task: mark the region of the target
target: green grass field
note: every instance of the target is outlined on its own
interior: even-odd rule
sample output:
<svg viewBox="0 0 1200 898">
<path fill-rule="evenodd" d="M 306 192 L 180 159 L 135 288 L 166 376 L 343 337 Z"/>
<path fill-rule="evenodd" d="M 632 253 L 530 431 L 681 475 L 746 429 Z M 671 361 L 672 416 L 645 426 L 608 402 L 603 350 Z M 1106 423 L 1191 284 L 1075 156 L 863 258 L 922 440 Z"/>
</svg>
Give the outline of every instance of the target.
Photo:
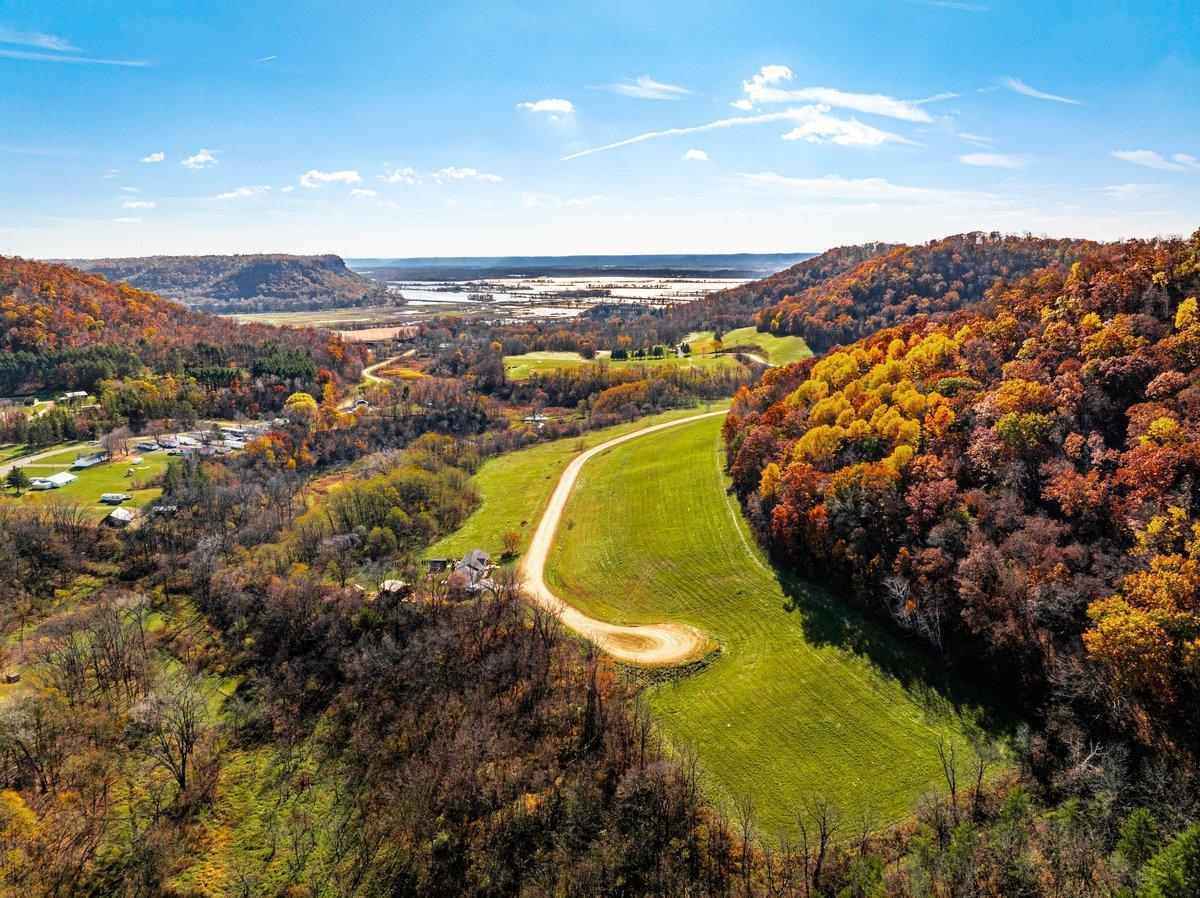
<svg viewBox="0 0 1200 898">
<path fill-rule="evenodd" d="M 727 349 L 733 347 L 759 347 L 768 361 L 775 365 L 785 365 L 811 356 L 812 352 L 802 338 L 791 336 L 778 336 L 768 333 L 761 333 L 751 326 L 729 331 L 723 335 L 722 346 Z M 694 352 L 712 352 L 715 348 L 714 331 L 690 333 L 685 339 L 692 347 Z"/>
<path fill-rule="evenodd" d="M 132 466 L 128 459 L 103 463 L 94 467 L 70 472 L 78 477 L 76 481 L 58 489 L 24 494 L 26 501 L 44 501 L 45 497 L 63 497 L 77 500 L 85 505 L 96 520 L 102 520 L 114 507 L 98 503 L 100 495 L 107 492 L 128 494 L 133 498 L 123 503 L 123 507 L 140 509 L 161 493 L 161 489 L 157 487 L 134 489 L 133 482 L 146 480 L 164 472 L 170 458 L 162 452 L 144 454 L 142 465 Z M 29 477 L 47 476 L 68 470 L 77 453 L 75 449 L 23 466 Z"/>
<path fill-rule="evenodd" d="M 853 611 L 810 586 L 781 579 L 758 550 L 734 500 L 726 492 L 717 417 L 631 441 L 590 462 L 581 475 L 547 569 L 547 580 L 561 595 L 601 619 L 624 623 L 680 620 L 702 628 L 720 645 L 720 654 L 702 670 L 652 685 L 642 695 L 671 745 L 693 747 L 701 762 L 707 794 L 728 812 L 737 799 L 749 795 L 764 833 L 788 832 L 805 797 L 826 796 L 853 818 L 864 814 L 879 825 L 904 818 L 921 795 L 940 783 L 939 739 L 955 740 L 966 757 L 967 733 L 981 715 L 970 700 L 954 694 L 934 669 Z M 489 460 L 475 480 L 485 502 L 461 531 L 434 547 L 433 554 L 455 554 L 478 545 L 495 552 L 502 531 L 523 520 L 535 523 L 561 469 L 574 453 L 574 444 L 563 440 Z M 596 433 L 598 442 L 614 433 Z"/>
<path fill-rule="evenodd" d="M 510 380 L 524 379 L 535 373 L 542 373 L 585 365 L 600 361 L 616 366 L 677 366 L 706 368 L 733 367 L 738 364 L 731 356 L 696 355 L 684 358 L 668 356 L 658 359 L 633 359 L 613 361 L 607 357 L 607 352 L 600 354 L 595 361 L 586 360 L 576 352 L 534 352 L 521 355 L 504 357 L 505 372 Z"/>
<path fill-rule="evenodd" d="M 502 553 L 502 534 L 516 530 L 522 533 L 522 548 L 526 545 L 562 471 L 577 452 L 619 435 L 657 423 L 689 416 L 700 412 L 728 408 L 728 400 L 691 408 L 674 410 L 641 418 L 629 423 L 587 432 L 582 436 L 537 444 L 523 450 L 498 456 L 485 462 L 473 477 L 473 483 L 482 500 L 480 505 L 459 530 L 445 537 L 428 550 L 427 557 L 457 557 L 475 548 L 483 548 L 496 558 Z"/>
</svg>

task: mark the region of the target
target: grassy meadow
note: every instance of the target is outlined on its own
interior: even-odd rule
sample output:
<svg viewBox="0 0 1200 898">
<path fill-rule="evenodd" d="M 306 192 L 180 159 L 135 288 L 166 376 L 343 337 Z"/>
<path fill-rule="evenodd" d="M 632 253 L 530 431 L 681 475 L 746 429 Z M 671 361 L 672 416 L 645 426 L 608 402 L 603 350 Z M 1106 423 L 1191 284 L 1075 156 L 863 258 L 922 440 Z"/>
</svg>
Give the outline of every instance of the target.
<svg viewBox="0 0 1200 898">
<path fill-rule="evenodd" d="M 614 361 L 609 358 L 607 351 L 601 353 L 593 360 L 587 360 L 575 352 L 547 352 L 528 353 L 521 355 L 505 356 L 504 363 L 506 374 L 510 380 L 522 380 L 535 373 L 541 373 L 603 362 L 615 366 L 674 366 L 707 368 L 734 367 L 738 364 L 731 356 L 697 355 L 681 358 L 671 355 L 660 358 L 631 359 Z"/>
<path fill-rule="evenodd" d="M 90 514 L 97 520 L 103 519 L 115 507 L 99 503 L 99 497 L 104 493 L 124 493 L 133 497 L 123 503 L 122 507 L 140 509 L 162 492 L 158 486 L 145 486 L 146 482 L 155 478 L 166 470 L 169 459 L 164 452 L 155 452 L 142 455 L 143 461 L 140 465 L 132 465 L 128 458 L 102 463 L 93 467 L 80 470 L 69 469 L 76 456 L 91 446 L 65 451 L 22 466 L 31 478 L 51 476 L 62 471 L 68 471 L 77 477 L 76 481 L 58 489 L 25 493 L 25 501 L 44 501 L 47 496 L 74 499 L 86 506 Z"/>
<path fill-rule="evenodd" d="M 559 532 L 547 571 L 547 582 L 563 597 L 601 619 L 621 623 L 681 620 L 705 630 L 721 648 L 718 656 L 700 670 L 653 683 L 642 695 L 669 743 L 698 753 L 708 795 L 728 812 L 739 798 L 750 797 L 759 826 L 768 834 L 789 831 L 800 803 L 808 797 L 829 797 L 851 818 L 865 815 L 878 825 L 904 818 L 921 795 L 940 783 L 939 740 L 955 741 L 962 759 L 977 714 L 969 698 L 953 694 L 932 667 L 850 609 L 813 587 L 781 578 L 762 555 L 726 487 L 717 417 L 634 440 L 597 457 L 584 468 Z M 484 502 L 462 529 L 433 548 L 432 554 L 457 554 L 478 545 L 496 554 L 503 531 L 519 528 L 527 538 L 577 441 L 557 441 L 502 456 L 483 465 L 475 480 Z M 656 422 L 649 418 L 631 425 L 589 435 L 587 445 Z"/>
<path fill-rule="evenodd" d="M 813 354 L 802 338 L 793 336 L 778 336 L 768 333 L 759 332 L 752 326 L 729 331 L 723 335 L 721 344 L 722 348 L 745 347 L 752 352 L 754 346 L 760 349 L 763 355 L 772 365 L 785 365 L 808 357 Z M 694 353 L 711 353 L 717 348 L 713 331 L 691 333 L 685 339 L 691 346 Z"/>
<path fill-rule="evenodd" d="M 635 421 L 585 433 L 580 437 L 541 443 L 487 460 L 473 477 L 473 483 L 481 498 L 481 503 L 460 529 L 434 544 L 427 552 L 428 557 L 450 556 L 457 557 L 475 548 L 481 548 L 498 558 L 502 551 L 502 534 L 518 530 L 522 536 L 522 548 L 527 544 L 561 473 L 575 454 L 617 436 L 654 424 L 729 407 L 728 400 L 685 409 L 678 409 L 641 418 Z"/>
</svg>

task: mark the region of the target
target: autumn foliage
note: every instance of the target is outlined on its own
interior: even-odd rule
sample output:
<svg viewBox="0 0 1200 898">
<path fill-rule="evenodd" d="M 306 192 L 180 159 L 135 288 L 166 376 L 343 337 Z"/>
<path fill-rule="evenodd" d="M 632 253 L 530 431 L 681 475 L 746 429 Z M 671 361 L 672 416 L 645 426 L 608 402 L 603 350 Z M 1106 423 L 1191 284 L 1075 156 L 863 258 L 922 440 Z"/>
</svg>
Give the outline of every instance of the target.
<svg viewBox="0 0 1200 898">
<path fill-rule="evenodd" d="M 93 390 L 102 382 L 144 375 L 173 378 L 171 389 L 193 383 L 206 390 L 253 393 L 255 384 L 286 383 L 293 389 L 314 387 L 319 396 L 320 371 L 344 383 L 356 382 L 362 362 L 361 351 L 335 334 L 238 322 L 190 310 L 159 296 L 59 265 L 0 257 L 0 391 L 11 393 L 29 390 Z M 269 389 L 253 399 L 261 403 L 273 393 Z"/>
<path fill-rule="evenodd" d="M 1049 265 L 1068 265 L 1083 252 L 1097 247 L 1090 241 L 1009 236 L 973 232 L 914 246 L 867 245 L 836 249 L 740 290 L 752 293 L 758 304 L 757 323 L 760 330 L 802 336 L 815 352 L 852 341 L 920 315 L 938 316 L 969 306 L 983 298 L 987 290 L 1001 280 L 1012 280 Z"/>
<path fill-rule="evenodd" d="M 1014 260 L 1048 256 L 1051 265 L 991 289 L 980 304 L 936 322 L 921 316 L 819 357 L 767 373 L 757 389 L 741 391 L 725 426 L 731 476 L 760 534 L 783 563 L 845 588 L 857 601 L 997 683 L 1055 700 L 1071 719 L 1127 730 L 1146 744 L 1197 747 L 1200 703 L 1200 408 L 1200 231 L 1188 240 L 1133 241 L 1093 248 L 1068 267 L 1055 260 L 1081 245 L 1013 244 Z M 809 327 L 801 306 L 784 303 L 773 313 L 785 328 Z M 863 323 L 900 313 L 896 306 L 884 304 Z"/>
</svg>

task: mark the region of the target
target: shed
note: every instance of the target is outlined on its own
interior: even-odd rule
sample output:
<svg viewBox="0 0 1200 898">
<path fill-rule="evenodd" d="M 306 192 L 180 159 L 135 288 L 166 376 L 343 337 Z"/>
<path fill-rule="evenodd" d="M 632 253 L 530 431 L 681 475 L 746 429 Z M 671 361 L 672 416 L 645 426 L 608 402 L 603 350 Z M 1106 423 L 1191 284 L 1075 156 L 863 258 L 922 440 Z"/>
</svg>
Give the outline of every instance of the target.
<svg viewBox="0 0 1200 898">
<path fill-rule="evenodd" d="M 77 480 L 76 476 L 66 471 L 62 471 L 47 477 L 32 478 L 33 489 L 56 489 L 67 485 Z"/>
<path fill-rule="evenodd" d="M 125 527 L 134 520 L 136 513 L 133 509 L 121 508 L 116 508 L 105 517 L 104 521 L 107 525 L 120 528 Z"/>
</svg>

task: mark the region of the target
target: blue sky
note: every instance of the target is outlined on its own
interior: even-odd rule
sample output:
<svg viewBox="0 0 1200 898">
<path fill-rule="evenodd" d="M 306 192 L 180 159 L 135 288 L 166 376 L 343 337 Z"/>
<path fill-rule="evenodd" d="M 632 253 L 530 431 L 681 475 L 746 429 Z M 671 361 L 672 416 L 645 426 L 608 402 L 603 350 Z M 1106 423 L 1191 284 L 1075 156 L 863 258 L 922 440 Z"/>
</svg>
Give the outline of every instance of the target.
<svg viewBox="0 0 1200 898">
<path fill-rule="evenodd" d="M 0 252 L 42 257 L 278 251 L 370 256 L 632 252 L 804 251 L 869 240 L 919 240 L 975 229 L 1113 238 L 1191 232 L 1200 221 L 1200 3 L 1018 3 L 1001 0 L 888 0 L 815 3 L 495 2 L 69 2 L 4 0 L 0 16 Z"/>
</svg>

